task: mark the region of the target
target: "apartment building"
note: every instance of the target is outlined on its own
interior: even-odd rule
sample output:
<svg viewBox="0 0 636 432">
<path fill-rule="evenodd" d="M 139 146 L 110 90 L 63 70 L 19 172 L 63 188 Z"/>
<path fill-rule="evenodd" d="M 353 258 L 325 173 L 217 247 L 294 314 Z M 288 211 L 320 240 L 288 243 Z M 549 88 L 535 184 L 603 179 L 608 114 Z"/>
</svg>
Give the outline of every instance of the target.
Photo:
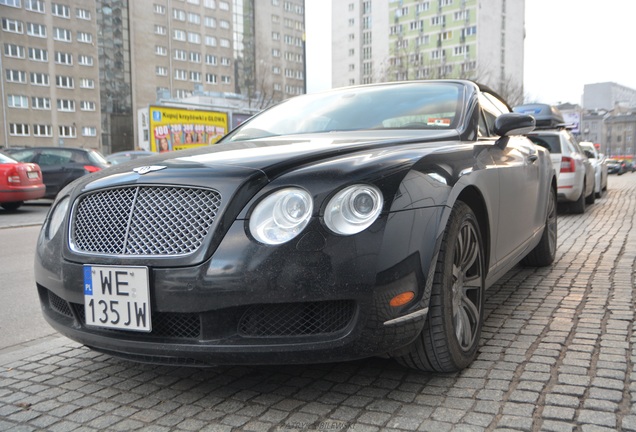
<svg viewBox="0 0 636 432">
<path fill-rule="evenodd" d="M 524 22 L 525 0 L 332 0 L 332 59 L 333 63 L 332 82 L 334 87 L 388 81 L 441 78 L 463 78 L 476 80 L 492 87 L 510 100 L 511 95 L 523 96 Z"/>
<path fill-rule="evenodd" d="M 90 1 L 68 0 L 0 0 L 0 15 L 2 19 L 2 101 L 1 146 L 58 145 L 96 148 L 106 153 L 135 148 L 139 131 L 137 112 L 162 100 L 177 101 L 199 95 L 221 97 L 225 94 L 240 95 L 257 109 L 305 92 L 304 27 L 304 0 L 100 0 Z"/>
<path fill-rule="evenodd" d="M 2 72 L 0 83 L 0 92 L 2 99 L 0 106 L 0 146 L 33 146 L 46 145 L 93 148 L 100 148 L 99 68 L 98 61 L 96 11 L 94 2 L 82 2 L 80 7 L 43 0 L 0 0 L 0 14 L 2 27 L 0 35 L 2 50 L 0 65 Z"/>
</svg>

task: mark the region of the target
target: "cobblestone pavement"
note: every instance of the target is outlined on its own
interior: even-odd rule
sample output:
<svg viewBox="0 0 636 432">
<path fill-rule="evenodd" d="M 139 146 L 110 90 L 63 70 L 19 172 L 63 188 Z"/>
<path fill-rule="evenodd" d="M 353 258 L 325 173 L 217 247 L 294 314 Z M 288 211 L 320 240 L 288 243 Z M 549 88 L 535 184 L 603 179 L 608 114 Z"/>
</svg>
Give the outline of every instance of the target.
<svg viewBox="0 0 636 432">
<path fill-rule="evenodd" d="M 0 430 L 109 431 L 147 430 L 152 431 L 300 431 L 486 431 L 499 430 L 532 431 L 636 431 L 636 368 L 636 334 L 634 330 L 634 271 L 636 252 L 636 173 L 610 177 L 610 191 L 583 215 L 559 214 L 559 257 L 553 267 L 540 269 L 516 267 L 487 293 L 487 314 L 479 357 L 469 368 L 458 374 L 438 375 L 410 371 L 385 358 L 344 363 L 285 367 L 226 367 L 199 369 L 138 365 L 98 354 L 59 336 L 13 351 L 0 353 Z"/>
</svg>

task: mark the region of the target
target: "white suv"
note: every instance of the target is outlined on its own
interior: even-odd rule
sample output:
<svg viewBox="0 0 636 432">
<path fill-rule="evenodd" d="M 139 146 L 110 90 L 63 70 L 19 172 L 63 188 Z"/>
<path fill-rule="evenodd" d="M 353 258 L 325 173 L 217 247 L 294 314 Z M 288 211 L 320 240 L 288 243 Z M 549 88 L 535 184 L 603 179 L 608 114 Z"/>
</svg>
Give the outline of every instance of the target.
<svg viewBox="0 0 636 432">
<path fill-rule="evenodd" d="M 557 195 L 558 201 L 568 203 L 573 212 L 581 214 L 585 212 L 586 204 L 592 204 L 595 200 L 595 176 L 594 169 L 587 156 L 565 125 L 561 113 L 554 107 L 544 104 L 531 104 L 514 107 L 514 111 L 535 116 L 537 127 L 532 133 L 528 134 L 528 138 L 536 144 L 546 148 L 550 151 L 552 163 L 557 172 Z"/>
</svg>

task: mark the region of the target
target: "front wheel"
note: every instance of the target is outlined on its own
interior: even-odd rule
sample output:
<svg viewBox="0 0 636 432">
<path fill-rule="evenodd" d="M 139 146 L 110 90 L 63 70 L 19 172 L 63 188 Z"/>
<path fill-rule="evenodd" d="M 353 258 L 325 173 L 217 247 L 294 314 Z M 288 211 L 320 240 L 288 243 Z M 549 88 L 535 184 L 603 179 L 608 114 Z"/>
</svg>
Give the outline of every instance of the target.
<svg viewBox="0 0 636 432">
<path fill-rule="evenodd" d="M 427 319 L 422 331 L 415 341 L 396 357 L 398 362 L 415 369 L 437 372 L 456 372 L 468 366 L 476 358 L 483 319 L 483 308 L 485 285 L 485 265 L 483 244 L 476 216 L 469 206 L 459 200 L 452 211 L 444 235 L 436 264 Z"/>
</svg>

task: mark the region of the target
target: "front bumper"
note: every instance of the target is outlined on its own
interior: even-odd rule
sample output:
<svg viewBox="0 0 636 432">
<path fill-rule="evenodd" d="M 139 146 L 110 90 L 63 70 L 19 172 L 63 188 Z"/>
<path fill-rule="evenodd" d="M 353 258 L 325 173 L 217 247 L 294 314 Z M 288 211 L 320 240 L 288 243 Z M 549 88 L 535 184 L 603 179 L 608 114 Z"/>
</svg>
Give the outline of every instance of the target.
<svg viewBox="0 0 636 432">
<path fill-rule="evenodd" d="M 298 240 L 276 247 L 257 244 L 247 236 L 243 220 L 235 221 L 212 256 L 201 264 L 183 267 L 149 267 L 153 332 L 147 333 L 87 327 L 84 315 L 83 264 L 60 258 L 53 241 L 47 243 L 41 235 L 36 260 L 36 281 L 45 319 L 60 333 L 93 349 L 137 361 L 168 364 L 202 365 L 233 364 L 282 364 L 328 362 L 367 357 L 386 353 L 408 345 L 419 333 L 424 323 L 430 290 L 426 288 L 427 274 L 433 259 L 436 230 L 436 224 L 415 224 L 419 216 L 435 221 L 441 209 L 432 208 L 401 212 L 389 218 L 382 218 L 366 231 L 351 237 L 328 236 L 315 220 Z M 415 299 L 407 305 L 396 308 L 389 306 L 389 300 L 399 293 L 410 290 L 416 293 Z M 431 246 L 423 251 L 404 243 L 406 238 L 419 247 Z"/>
</svg>

